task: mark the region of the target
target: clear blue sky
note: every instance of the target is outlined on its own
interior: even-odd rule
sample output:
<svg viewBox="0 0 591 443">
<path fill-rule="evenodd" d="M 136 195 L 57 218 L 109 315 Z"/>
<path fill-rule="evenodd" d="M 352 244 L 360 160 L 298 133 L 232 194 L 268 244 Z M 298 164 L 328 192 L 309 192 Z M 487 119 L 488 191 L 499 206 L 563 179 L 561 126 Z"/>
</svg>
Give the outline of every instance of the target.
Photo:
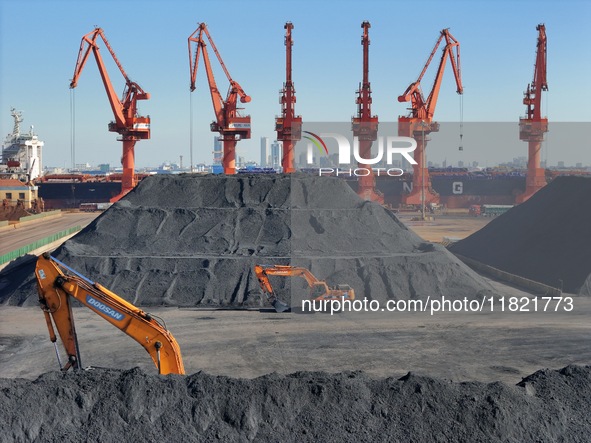
<svg viewBox="0 0 591 443">
<path fill-rule="evenodd" d="M 382 121 L 394 121 L 407 108 L 396 99 L 418 75 L 442 28 L 448 27 L 460 42 L 464 96 L 464 120 L 472 122 L 516 122 L 523 113 L 522 92 L 532 79 L 538 23 L 545 23 L 548 37 L 548 75 L 549 89 L 544 107 L 551 121 L 591 122 L 591 42 L 587 33 L 591 19 L 591 3 L 584 1 L 308 1 L 60 1 L 0 0 L 0 136 L 12 131 L 11 106 L 24 112 L 26 130 L 30 124 L 45 142 L 45 165 L 70 166 L 70 85 L 81 37 L 100 25 L 130 77 L 153 96 L 141 104 L 141 112 L 152 117 L 152 139 L 136 144 L 136 165 L 157 165 L 165 161 L 189 160 L 189 70 L 187 39 L 201 21 L 205 21 L 230 72 L 252 98 L 245 111 L 252 116 L 253 139 L 239 142 L 239 154 L 258 161 L 260 136 L 275 137 L 274 118 L 280 111 L 277 94 L 284 80 L 284 22 L 294 22 L 294 78 L 297 94 L 296 110 L 307 121 L 349 121 L 355 110 L 355 92 L 361 77 L 361 21 L 371 21 L 370 76 L 373 92 L 373 109 Z M 75 91 L 76 115 L 76 162 L 119 164 L 121 143 L 106 129 L 112 115 L 94 60 L 89 60 Z M 204 72 L 200 71 L 193 97 L 195 162 L 210 162 L 213 136 L 208 127 L 214 115 Z M 448 66 L 435 117 L 440 122 L 459 120 L 459 102 L 451 72 Z M 558 154 L 561 159 L 591 163 L 589 143 Z M 123 81 L 115 66 L 109 63 L 109 72 L 118 93 L 123 91 Z M 228 83 L 219 68 L 215 76 L 224 97 Z M 488 155 L 487 161 L 511 160 Z M 525 155 L 525 142 L 521 151 L 514 156 Z"/>
</svg>

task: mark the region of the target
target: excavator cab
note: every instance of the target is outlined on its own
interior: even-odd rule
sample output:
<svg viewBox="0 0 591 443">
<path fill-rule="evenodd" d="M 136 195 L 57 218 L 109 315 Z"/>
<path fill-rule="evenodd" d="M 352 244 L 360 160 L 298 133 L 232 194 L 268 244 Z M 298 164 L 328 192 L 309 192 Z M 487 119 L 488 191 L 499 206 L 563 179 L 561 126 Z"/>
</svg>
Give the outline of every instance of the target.
<svg viewBox="0 0 591 443">
<path fill-rule="evenodd" d="M 317 299 L 320 300 L 324 299 L 328 295 L 329 291 L 327 284 L 323 282 L 316 282 L 318 283 L 314 283 L 310 290 L 310 299 L 315 300 Z"/>
</svg>

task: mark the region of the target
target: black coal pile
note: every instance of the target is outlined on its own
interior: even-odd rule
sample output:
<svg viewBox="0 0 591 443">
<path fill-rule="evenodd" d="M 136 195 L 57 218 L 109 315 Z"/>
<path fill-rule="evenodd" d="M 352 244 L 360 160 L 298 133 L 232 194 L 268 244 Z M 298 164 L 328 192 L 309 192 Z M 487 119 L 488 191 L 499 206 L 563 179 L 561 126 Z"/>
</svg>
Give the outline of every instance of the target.
<svg viewBox="0 0 591 443">
<path fill-rule="evenodd" d="M 374 203 L 361 200 L 342 179 L 301 174 L 279 175 L 240 175 L 231 176 L 153 176 L 142 181 L 138 187 L 56 251 L 53 256 L 139 306 L 161 305 L 182 306 L 212 305 L 253 306 L 264 303 L 253 269 L 255 264 L 288 264 L 306 267 L 330 285 L 348 284 L 356 290 L 357 297 L 384 300 L 445 296 L 449 298 L 475 297 L 489 289 L 488 284 L 443 247 L 425 242 L 409 230 L 389 211 Z M 20 274 L 0 275 L 0 281 L 13 280 L 19 283 L 5 286 L 0 302 L 15 305 L 34 305 L 36 300 L 32 269 L 22 267 Z M 289 279 L 274 277 L 276 288 L 289 288 Z M 305 298 L 305 290 L 299 287 L 300 298 Z"/>
<path fill-rule="evenodd" d="M 457 383 L 410 374 L 400 379 L 372 379 L 359 372 L 333 374 L 313 372 L 303 372 L 286 375 L 271 374 L 255 379 L 236 379 L 199 373 L 185 377 L 148 375 L 136 368 L 128 371 L 101 369 L 66 374 L 55 372 L 45 374 L 33 381 L 22 379 L 0 379 L 0 442 L 30 441 L 91 442 L 136 442 L 140 441 L 225 442 L 462 442 L 479 443 L 588 442 L 591 434 L 591 367 L 568 366 L 560 370 L 542 370 L 524 379 L 514 387 L 497 382 L 488 384 L 477 382 Z"/>
<path fill-rule="evenodd" d="M 587 204 L 591 191 L 591 178 L 570 176 L 557 178 L 538 192 L 524 203 L 510 210 L 467 238 L 455 244 L 449 249 L 453 252 L 505 271 L 558 288 L 563 288 L 565 292 L 591 296 L 591 205 Z"/>
</svg>

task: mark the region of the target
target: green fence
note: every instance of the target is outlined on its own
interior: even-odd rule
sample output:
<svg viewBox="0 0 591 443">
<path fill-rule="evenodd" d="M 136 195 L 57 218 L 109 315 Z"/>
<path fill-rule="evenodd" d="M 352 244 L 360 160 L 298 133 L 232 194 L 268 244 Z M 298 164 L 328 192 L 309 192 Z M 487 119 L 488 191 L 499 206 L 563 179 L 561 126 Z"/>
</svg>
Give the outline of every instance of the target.
<svg viewBox="0 0 591 443">
<path fill-rule="evenodd" d="M 61 213 L 61 210 L 52 210 L 54 211 L 43 212 L 41 213 L 23 217 L 19 218 L 19 222 L 25 222 L 43 218 L 51 216 L 58 215 Z"/>
<path fill-rule="evenodd" d="M 0 265 L 9 262 L 30 252 L 74 233 L 81 230 L 81 226 L 79 225 L 59 232 L 44 238 L 1 256 L 0 257 Z"/>
</svg>

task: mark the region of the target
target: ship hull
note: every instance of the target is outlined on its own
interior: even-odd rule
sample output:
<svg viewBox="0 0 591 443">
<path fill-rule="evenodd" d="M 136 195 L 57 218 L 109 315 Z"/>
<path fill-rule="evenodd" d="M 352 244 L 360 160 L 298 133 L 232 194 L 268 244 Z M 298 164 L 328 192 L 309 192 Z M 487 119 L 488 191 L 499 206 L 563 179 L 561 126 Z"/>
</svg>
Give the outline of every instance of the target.
<svg viewBox="0 0 591 443">
<path fill-rule="evenodd" d="M 462 176 L 451 177 L 431 176 L 433 190 L 439 195 L 440 203 L 451 209 L 456 208 L 467 208 L 474 204 L 492 204 L 511 205 L 515 203 L 515 197 L 525 190 L 525 176 L 512 176 L 496 178 L 478 178 Z M 45 182 L 39 183 L 39 196 L 43 199 L 46 209 L 57 209 L 78 208 L 81 203 L 97 203 L 108 202 L 121 191 L 121 182 L 71 182 L 65 183 Z M 384 195 L 385 203 L 397 208 L 402 203 L 402 196 L 409 193 L 412 189 L 412 178 L 382 177 L 376 177 L 376 187 Z M 357 191 L 357 178 L 345 178 L 353 190 Z"/>
<path fill-rule="evenodd" d="M 487 178 L 459 176 L 452 177 L 442 176 L 431 176 L 431 182 L 432 188 L 439 196 L 440 203 L 451 209 L 458 208 L 468 208 L 474 204 L 505 204 L 510 205 L 515 204 L 515 197 L 525 190 L 525 176 L 511 176 L 495 178 Z M 394 207 L 401 205 L 403 195 L 409 194 L 412 189 L 412 178 L 376 177 L 376 188 L 384 195 L 385 203 Z M 350 186 L 357 191 L 357 179 L 347 179 Z"/>
<path fill-rule="evenodd" d="M 70 182 L 62 183 L 42 182 L 38 183 L 39 195 L 43 200 L 46 209 L 70 209 L 79 208 L 81 203 L 104 203 L 109 202 L 111 198 L 117 195 L 121 192 L 121 182 Z"/>
</svg>

